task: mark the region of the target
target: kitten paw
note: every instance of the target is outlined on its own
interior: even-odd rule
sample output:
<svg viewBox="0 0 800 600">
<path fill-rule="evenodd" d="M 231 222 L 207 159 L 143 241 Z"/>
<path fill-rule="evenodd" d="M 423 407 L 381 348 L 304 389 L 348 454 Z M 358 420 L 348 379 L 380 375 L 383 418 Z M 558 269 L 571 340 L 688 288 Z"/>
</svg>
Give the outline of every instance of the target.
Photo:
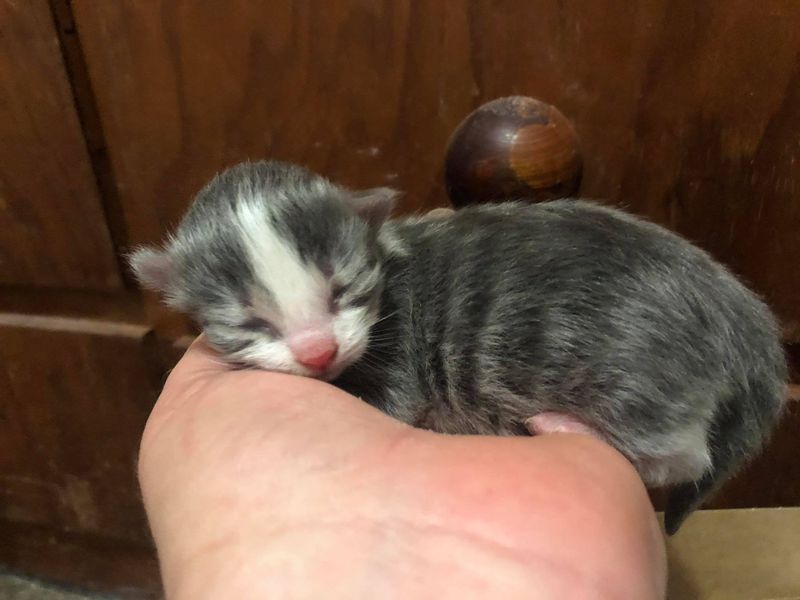
<svg viewBox="0 0 800 600">
<path fill-rule="evenodd" d="M 595 430 L 574 418 L 566 414 L 554 412 L 542 412 L 526 420 L 525 424 L 531 435 L 539 435 L 551 433 L 575 433 L 579 434 L 590 435 L 597 438 L 602 438 Z"/>
</svg>

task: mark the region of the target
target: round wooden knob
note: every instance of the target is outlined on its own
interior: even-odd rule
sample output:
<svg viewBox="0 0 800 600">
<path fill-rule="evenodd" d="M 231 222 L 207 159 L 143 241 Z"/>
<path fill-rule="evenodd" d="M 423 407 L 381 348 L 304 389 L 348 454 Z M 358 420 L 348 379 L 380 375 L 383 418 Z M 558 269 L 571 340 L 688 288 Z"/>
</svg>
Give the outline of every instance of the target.
<svg viewBox="0 0 800 600">
<path fill-rule="evenodd" d="M 582 160 L 580 156 L 577 135 L 570 122 L 553 106 L 529 97 L 515 96 L 499 99 L 486 103 L 467 116 L 453 134 L 448 144 L 445 166 L 445 177 L 448 195 L 455 206 L 512 199 L 524 199 L 534 202 L 575 195 L 580 185 Z"/>
</svg>

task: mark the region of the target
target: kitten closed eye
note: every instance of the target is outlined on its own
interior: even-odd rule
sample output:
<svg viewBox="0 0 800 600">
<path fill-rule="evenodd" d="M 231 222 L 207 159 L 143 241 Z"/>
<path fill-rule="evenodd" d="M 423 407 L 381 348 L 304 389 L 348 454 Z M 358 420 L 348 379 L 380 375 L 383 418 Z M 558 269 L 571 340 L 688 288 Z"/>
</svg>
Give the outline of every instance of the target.
<svg viewBox="0 0 800 600">
<path fill-rule="evenodd" d="M 366 291 L 355 295 L 351 298 L 349 303 L 351 306 L 360 307 L 368 306 L 372 301 L 375 297 L 375 289 L 374 287 Z"/>
<path fill-rule="evenodd" d="M 369 305 L 373 298 L 375 293 L 375 286 L 362 291 L 353 291 L 353 284 L 341 285 L 343 284 L 334 284 L 331 291 L 330 306 L 331 312 L 335 312 L 336 309 L 344 306 L 353 307 L 363 307 Z M 343 301 L 346 295 L 346 302 Z"/>
<path fill-rule="evenodd" d="M 341 303 L 342 297 L 350 290 L 350 286 L 334 282 L 331 286 L 331 292 L 329 302 L 329 311 L 332 313 L 336 313 Z"/>
<path fill-rule="evenodd" d="M 350 285 L 346 285 L 337 283 L 333 283 L 331 289 L 331 300 L 334 302 L 338 302 L 346 292 L 350 289 Z"/>
<path fill-rule="evenodd" d="M 252 317 L 238 325 L 242 328 L 251 331 L 266 333 L 272 336 L 277 336 L 277 329 L 268 320 L 258 317 Z"/>
</svg>

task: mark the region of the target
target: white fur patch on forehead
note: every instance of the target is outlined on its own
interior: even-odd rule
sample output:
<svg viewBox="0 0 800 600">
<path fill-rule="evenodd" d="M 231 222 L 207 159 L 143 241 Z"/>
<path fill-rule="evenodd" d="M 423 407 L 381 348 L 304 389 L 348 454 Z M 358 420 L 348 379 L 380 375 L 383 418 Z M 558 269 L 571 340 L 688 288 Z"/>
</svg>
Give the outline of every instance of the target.
<svg viewBox="0 0 800 600">
<path fill-rule="evenodd" d="M 286 333 L 295 329 L 330 320 L 328 308 L 328 283 L 315 265 L 305 264 L 293 244 L 279 233 L 271 224 L 267 206 L 246 202 L 239 205 L 236 210 L 236 218 L 241 229 L 244 246 L 253 270 L 256 283 L 267 289 L 275 303 L 278 315 L 270 315 L 272 320 Z"/>
</svg>

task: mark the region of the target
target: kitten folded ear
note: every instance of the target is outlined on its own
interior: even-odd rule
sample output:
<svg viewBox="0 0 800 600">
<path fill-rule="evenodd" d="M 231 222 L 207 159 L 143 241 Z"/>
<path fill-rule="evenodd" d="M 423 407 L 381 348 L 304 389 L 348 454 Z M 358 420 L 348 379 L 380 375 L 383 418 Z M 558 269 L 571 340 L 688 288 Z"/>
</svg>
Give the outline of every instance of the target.
<svg viewBox="0 0 800 600">
<path fill-rule="evenodd" d="M 346 198 L 346 202 L 351 209 L 355 211 L 357 215 L 374 227 L 380 227 L 390 216 L 400 195 L 399 191 L 386 187 L 380 187 L 365 190 L 350 192 Z"/>
<path fill-rule="evenodd" d="M 155 291 L 165 292 L 171 283 L 172 277 L 172 262 L 168 252 L 147 247 L 141 247 L 128 255 L 128 262 L 138 281 L 144 286 Z"/>
</svg>

